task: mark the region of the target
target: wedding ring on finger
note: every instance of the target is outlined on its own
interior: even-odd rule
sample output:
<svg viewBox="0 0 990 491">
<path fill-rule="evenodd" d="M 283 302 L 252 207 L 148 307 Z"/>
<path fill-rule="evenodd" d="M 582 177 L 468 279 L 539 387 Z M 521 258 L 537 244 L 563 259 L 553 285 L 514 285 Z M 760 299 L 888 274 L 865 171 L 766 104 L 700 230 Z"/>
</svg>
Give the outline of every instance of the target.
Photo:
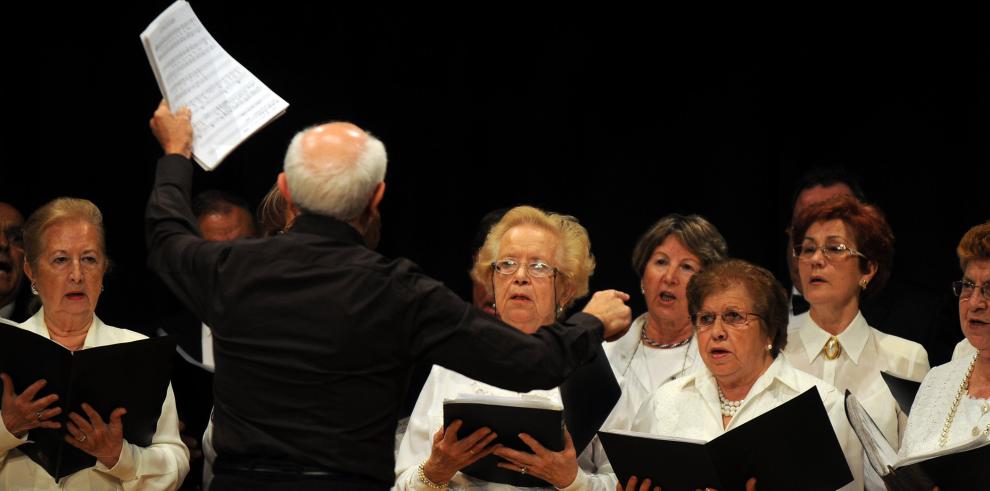
<svg viewBox="0 0 990 491">
<path fill-rule="evenodd" d="M 37 422 L 41 422 L 42 418 L 42 411 L 37 411 L 35 414 L 35 418 Z"/>
<path fill-rule="evenodd" d="M 87 439 L 87 435 L 83 433 L 78 438 L 77 436 L 77 441 L 81 443 L 85 442 Z"/>
<path fill-rule="evenodd" d="M 527 468 L 524 466 L 522 466 L 519 472 L 524 475 L 527 474 Z"/>
</svg>

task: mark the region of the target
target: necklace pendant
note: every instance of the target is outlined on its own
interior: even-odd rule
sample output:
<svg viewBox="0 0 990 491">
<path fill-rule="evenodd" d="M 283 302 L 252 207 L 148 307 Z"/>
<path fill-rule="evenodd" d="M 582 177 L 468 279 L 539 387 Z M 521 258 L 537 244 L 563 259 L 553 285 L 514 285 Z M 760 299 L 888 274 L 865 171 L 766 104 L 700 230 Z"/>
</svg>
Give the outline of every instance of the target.
<svg viewBox="0 0 990 491">
<path fill-rule="evenodd" d="M 826 343 L 823 349 L 823 353 L 827 360 L 834 360 L 838 358 L 841 354 L 842 349 L 836 337 L 832 336 Z"/>
</svg>

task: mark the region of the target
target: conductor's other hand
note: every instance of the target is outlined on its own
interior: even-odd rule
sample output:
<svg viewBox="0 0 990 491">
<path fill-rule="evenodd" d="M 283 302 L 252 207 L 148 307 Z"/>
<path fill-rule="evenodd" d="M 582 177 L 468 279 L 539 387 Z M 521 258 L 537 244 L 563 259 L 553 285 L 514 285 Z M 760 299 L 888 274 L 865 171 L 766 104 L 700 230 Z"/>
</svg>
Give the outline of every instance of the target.
<svg viewBox="0 0 990 491">
<path fill-rule="evenodd" d="M 186 107 L 180 108 L 177 112 L 172 113 L 166 101 L 162 100 L 150 121 L 150 127 L 166 155 L 173 154 L 180 154 L 187 158 L 191 157 L 192 150 L 193 132 L 191 121 L 191 110 Z"/>
<path fill-rule="evenodd" d="M 630 299 L 628 294 L 615 290 L 604 290 L 595 293 L 585 307 L 583 312 L 593 315 L 599 319 L 604 325 L 604 338 L 609 341 L 617 339 L 627 331 L 631 323 L 631 309 L 624 303 Z"/>
</svg>

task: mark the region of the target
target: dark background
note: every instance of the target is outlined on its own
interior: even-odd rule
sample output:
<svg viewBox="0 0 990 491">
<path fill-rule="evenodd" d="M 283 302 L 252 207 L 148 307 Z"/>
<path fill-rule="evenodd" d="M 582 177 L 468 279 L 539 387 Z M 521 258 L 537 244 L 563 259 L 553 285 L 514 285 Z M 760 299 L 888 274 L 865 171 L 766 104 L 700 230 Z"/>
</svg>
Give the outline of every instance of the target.
<svg viewBox="0 0 990 491">
<path fill-rule="evenodd" d="M 653 221 L 670 212 L 701 213 L 717 226 L 729 242 L 730 254 L 770 267 L 787 284 L 783 255 L 792 186 L 801 173 L 817 162 L 839 162 L 860 174 L 869 199 L 885 210 L 898 240 L 894 279 L 902 289 L 951 302 L 948 283 L 960 276 L 953 249 L 967 228 L 990 218 L 988 152 L 988 43 L 963 29 L 956 32 L 879 32 L 876 27 L 813 29 L 798 25 L 786 30 L 755 27 L 727 31 L 700 18 L 645 13 L 456 11 L 293 2 L 194 2 L 193 7 L 207 28 L 225 49 L 291 104 L 286 114 L 241 146 L 212 174 L 197 171 L 196 186 L 233 190 L 256 204 L 275 180 L 287 143 L 296 130 L 324 120 L 351 120 L 383 139 L 390 154 L 381 252 L 409 258 L 466 296 L 470 246 L 478 219 L 491 209 L 525 203 L 577 216 L 589 230 L 598 265 L 591 289 L 618 288 L 635 294 L 639 283 L 628 264 L 634 242 Z M 89 2 L 84 6 L 39 7 L 29 22 L 32 34 L 17 40 L 7 78 L 19 88 L 8 96 L 16 119 L 3 137 L 2 196 L 27 213 L 57 195 L 91 198 L 105 213 L 109 253 L 115 262 L 97 312 L 110 324 L 141 329 L 156 291 L 146 269 L 142 217 L 159 150 L 146 124 L 161 97 L 137 35 L 170 1 L 152 1 L 123 6 Z M 634 312 L 643 311 L 642 299 L 634 294 Z"/>
</svg>

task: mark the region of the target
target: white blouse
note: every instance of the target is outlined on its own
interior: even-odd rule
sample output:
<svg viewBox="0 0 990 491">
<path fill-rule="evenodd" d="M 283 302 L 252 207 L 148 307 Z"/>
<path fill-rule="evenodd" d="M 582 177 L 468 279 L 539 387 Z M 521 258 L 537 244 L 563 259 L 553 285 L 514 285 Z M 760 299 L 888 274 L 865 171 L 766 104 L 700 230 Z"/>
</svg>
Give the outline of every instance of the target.
<svg viewBox="0 0 990 491">
<path fill-rule="evenodd" d="M 4 425 L 0 423 L 0 490 L 49 490 L 60 489 L 157 491 L 178 489 L 189 469 L 189 454 L 179 435 L 176 408 L 172 390 L 169 386 L 151 445 L 143 447 L 130 444 L 125 440 L 117 464 L 112 468 L 108 468 L 98 461 L 93 467 L 79 471 L 56 482 L 45 470 L 15 448 L 30 440 L 30 431 L 21 440 L 11 434 Z M 109 326 L 94 316 L 93 323 L 88 332 L 82 349 L 146 339 L 143 335 L 130 331 Z M 51 339 L 44 321 L 44 308 L 19 327 Z"/>
<path fill-rule="evenodd" d="M 849 390 L 855 395 L 878 426 L 892 447 L 897 450 L 907 420 L 881 376 L 881 372 L 886 372 L 901 378 L 920 382 L 929 370 L 928 354 L 920 344 L 884 333 L 869 326 L 859 312 L 848 327 L 837 336 L 842 349 L 838 359 L 827 360 L 821 350 L 831 335 L 817 325 L 808 312 L 795 317 L 788 329 L 788 342 L 783 353 L 792 366 L 818 378 L 842 391 Z"/>
<path fill-rule="evenodd" d="M 431 489 L 418 478 L 418 465 L 428 459 L 431 453 L 433 436 L 443 425 L 443 402 L 465 394 L 510 397 L 540 397 L 561 405 L 559 390 L 536 390 L 525 393 L 518 393 L 489 385 L 440 366 L 434 365 L 416 403 L 401 441 L 396 459 L 396 490 L 427 490 Z M 614 490 L 616 482 L 612 476 L 595 474 L 590 459 L 583 455 L 578 458 L 579 468 L 575 481 L 565 489 L 569 491 L 576 489 Z M 450 489 L 468 489 L 505 490 L 517 488 L 503 484 L 479 480 L 458 472 L 449 483 Z"/>
<path fill-rule="evenodd" d="M 925 378 L 918 392 L 912 407 L 899 456 L 906 457 L 938 450 L 938 442 L 949 412 L 972 360 L 971 357 L 956 359 L 932 369 Z M 974 399 L 965 394 L 961 400 L 949 432 L 946 447 L 953 447 L 977 438 L 989 438 L 986 432 L 990 421 L 990 399 Z"/>
<path fill-rule="evenodd" d="M 659 435 L 682 437 L 709 441 L 739 426 L 797 396 L 814 386 L 818 390 L 854 479 L 841 490 L 863 489 L 863 453 L 861 445 L 851 428 L 845 414 L 843 394 L 833 387 L 812 376 L 795 369 L 783 357 L 778 357 L 753 385 L 736 414 L 724 429 L 715 377 L 705 368 L 701 368 L 693 374 L 673 381 L 663 386 L 650 397 L 636 415 L 629 430 Z"/>
<path fill-rule="evenodd" d="M 657 349 L 644 346 L 641 340 L 641 332 L 645 327 L 648 314 L 644 313 L 635 320 L 626 334 L 617 341 L 605 343 L 604 350 L 622 393 L 620 398 L 603 428 L 618 428 L 627 429 L 628 423 L 639 409 L 644 401 L 662 385 L 674 379 L 691 373 L 701 365 L 697 337 L 693 336 L 687 345 L 671 349 Z"/>
<path fill-rule="evenodd" d="M 954 360 L 962 358 L 971 359 L 978 351 L 970 342 L 967 338 L 963 338 L 954 348 L 951 359 Z"/>
</svg>

